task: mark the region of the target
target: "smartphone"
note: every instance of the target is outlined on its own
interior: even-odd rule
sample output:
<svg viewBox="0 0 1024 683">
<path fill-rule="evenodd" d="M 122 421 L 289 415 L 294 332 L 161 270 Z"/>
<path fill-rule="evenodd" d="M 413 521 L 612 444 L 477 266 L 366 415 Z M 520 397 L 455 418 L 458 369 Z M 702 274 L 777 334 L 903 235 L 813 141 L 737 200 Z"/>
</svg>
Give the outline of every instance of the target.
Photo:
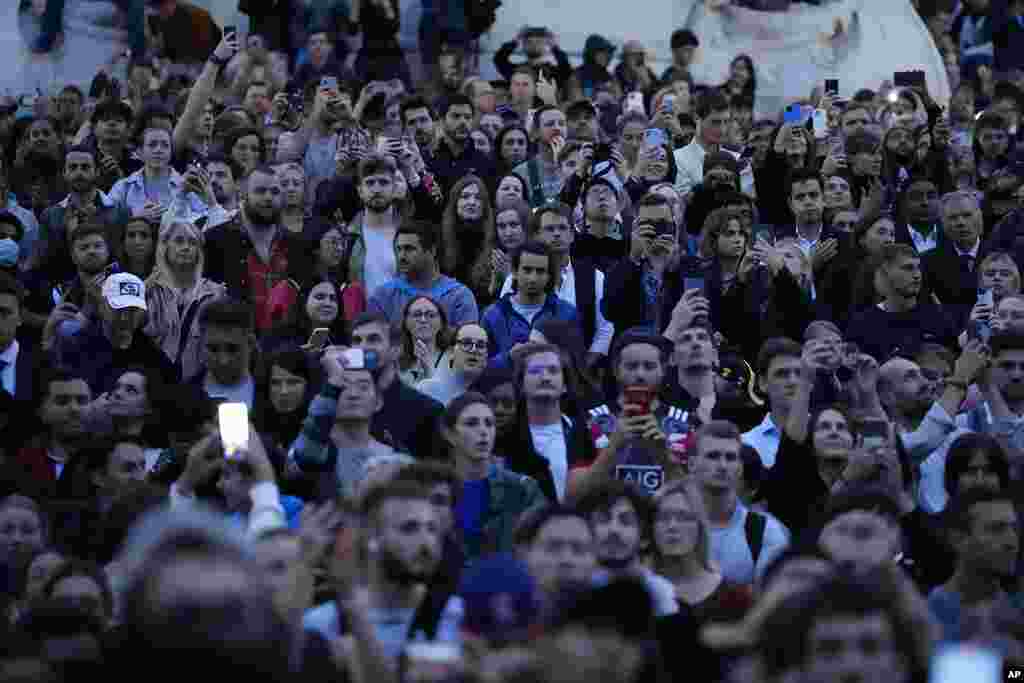
<svg viewBox="0 0 1024 683">
<path fill-rule="evenodd" d="M 320 84 L 321 89 L 337 90 L 338 85 L 338 81 L 336 77 L 330 76 L 326 76 L 321 79 Z"/>
<path fill-rule="evenodd" d="M 883 420 L 871 419 L 865 421 L 861 426 L 860 431 L 864 448 L 871 450 L 886 446 L 890 443 L 890 424 Z"/>
<path fill-rule="evenodd" d="M 834 95 L 838 95 L 839 85 L 838 79 L 825 79 L 824 86 L 824 90 L 826 94 Z"/>
<path fill-rule="evenodd" d="M 233 25 L 226 25 L 223 30 L 223 35 L 224 39 L 235 39 L 237 36 L 237 28 Z"/>
<path fill-rule="evenodd" d="M 248 446 L 250 428 L 247 403 L 223 403 L 218 406 L 219 429 L 226 459 L 235 459 L 241 451 L 247 450 Z"/>
<path fill-rule="evenodd" d="M 664 111 L 670 113 L 674 113 L 674 107 L 675 95 L 671 94 L 665 94 L 662 99 Z"/>
<path fill-rule="evenodd" d="M 972 683 L 994 683 L 1003 680 L 1003 666 L 1002 657 L 995 651 L 987 648 L 967 644 L 963 645 L 953 645 L 942 648 L 935 654 L 931 662 L 929 679 L 930 683 L 962 683 L 968 681 Z"/>
<path fill-rule="evenodd" d="M 821 140 L 827 138 L 829 130 L 828 125 L 828 115 L 825 110 L 820 108 L 814 110 L 812 117 L 813 132 L 816 139 Z"/>
<path fill-rule="evenodd" d="M 924 71 L 918 70 L 911 70 L 909 71 L 900 71 L 894 72 L 893 83 L 896 88 L 908 87 L 916 87 L 925 88 L 925 75 Z"/>
<path fill-rule="evenodd" d="M 977 293 L 977 302 L 978 304 L 991 306 L 994 305 L 994 300 L 993 291 L 990 289 L 982 288 L 978 288 Z"/>
<path fill-rule="evenodd" d="M 803 118 L 802 108 L 800 104 L 792 104 L 787 106 L 784 112 L 783 122 L 787 124 L 799 124 L 802 122 Z"/>
<path fill-rule="evenodd" d="M 705 287 L 705 279 L 702 277 L 686 277 L 684 280 L 684 291 L 699 290 L 702 296 L 704 295 Z"/>
<path fill-rule="evenodd" d="M 606 143 L 598 145 L 595 149 L 592 159 L 592 163 L 596 165 L 597 164 L 607 162 L 611 159 L 612 151 L 611 144 Z"/>
<path fill-rule="evenodd" d="M 644 415 L 651 413 L 651 407 L 654 397 L 654 391 L 651 387 L 643 386 L 632 386 L 623 388 L 623 403 L 637 407 L 637 409 L 632 415 Z"/>
<path fill-rule="evenodd" d="M 311 334 L 306 345 L 309 349 L 314 349 L 318 351 L 322 350 L 326 345 L 329 340 L 330 332 L 329 328 L 315 328 Z"/>
<path fill-rule="evenodd" d="M 650 147 L 659 147 L 667 145 L 667 137 L 664 131 L 659 128 L 650 128 L 645 131 L 644 138 L 645 144 Z"/>
</svg>

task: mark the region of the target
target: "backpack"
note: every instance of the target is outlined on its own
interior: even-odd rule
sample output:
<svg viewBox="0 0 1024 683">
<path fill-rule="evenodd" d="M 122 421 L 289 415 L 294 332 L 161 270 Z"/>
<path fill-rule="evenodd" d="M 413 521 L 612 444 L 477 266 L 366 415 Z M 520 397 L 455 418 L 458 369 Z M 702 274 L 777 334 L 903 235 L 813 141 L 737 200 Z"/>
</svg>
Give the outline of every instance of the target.
<svg viewBox="0 0 1024 683">
<path fill-rule="evenodd" d="M 765 531 L 767 523 L 767 518 L 763 515 L 752 510 L 748 510 L 744 526 L 745 535 L 753 560 L 755 571 L 762 550 Z"/>
</svg>

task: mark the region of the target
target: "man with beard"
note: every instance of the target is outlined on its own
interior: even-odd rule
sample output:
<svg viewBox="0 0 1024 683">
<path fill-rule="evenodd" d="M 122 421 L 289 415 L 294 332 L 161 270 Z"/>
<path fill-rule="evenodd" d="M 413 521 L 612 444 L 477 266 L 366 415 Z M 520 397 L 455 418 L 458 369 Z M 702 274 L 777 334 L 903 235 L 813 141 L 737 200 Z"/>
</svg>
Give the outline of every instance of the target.
<svg viewBox="0 0 1024 683">
<path fill-rule="evenodd" d="M 335 554 L 342 562 L 352 553 L 364 553 L 367 558 L 365 571 L 346 578 L 338 599 L 310 610 L 304 618 L 304 627 L 332 640 L 349 631 L 349 615 L 339 610 L 338 602 L 343 600 L 349 585 L 365 581 L 370 609 L 368 615 L 385 656 L 396 665 L 405 644 L 426 638 L 438 643 L 458 643 L 462 614 L 461 598 L 424 592 L 424 586 L 433 578 L 441 556 L 441 523 L 424 487 L 406 482 L 396 482 L 371 488 L 361 503 L 362 531 L 344 547 L 335 546 Z M 427 613 L 440 605 L 439 615 L 431 619 Z M 436 626 L 434 634 L 428 634 L 426 626 Z"/>
<path fill-rule="evenodd" d="M 305 122 L 289 139 L 288 144 L 281 144 L 278 150 L 278 161 L 282 163 L 293 162 L 302 163 L 306 174 L 306 196 L 307 206 L 312 206 L 319 184 L 334 177 L 336 170 L 335 152 L 341 147 L 339 143 L 341 136 L 348 137 L 361 132 L 352 114 L 354 96 L 349 86 L 341 83 L 332 88 L 325 77 L 318 81 L 309 81 L 304 90 L 304 110 L 307 114 Z"/>
<path fill-rule="evenodd" d="M 252 303 L 256 311 L 257 330 L 268 330 L 274 323 L 275 299 L 289 299 L 288 292 L 277 288 L 294 287 L 288 282 L 289 272 L 297 272 L 308 263 L 308 248 L 300 238 L 288 232 L 280 223 L 283 202 L 279 176 L 273 167 L 264 165 L 256 168 L 250 175 L 246 185 L 246 195 L 243 207 L 236 219 L 210 229 L 206 234 L 204 276 L 212 281 L 224 283 L 232 296 Z"/>
<path fill-rule="evenodd" d="M 913 247 L 903 244 L 890 244 L 883 249 L 875 281 L 880 284 L 884 299 L 879 305 L 867 308 L 854 314 L 849 322 L 845 336 L 848 342 L 856 343 L 861 350 L 877 359 L 887 359 L 896 349 L 912 350 L 927 342 L 936 342 L 955 349 L 956 337 L 960 330 L 952 313 L 944 307 L 928 301 L 919 301 L 922 285 L 921 258 Z"/>
<path fill-rule="evenodd" d="M 71 262 L 74 270 L 71 278 L 62 283 L 58 281 L 51 291 L 46 292 L 48 296 L 47 309 L 55 302 L 59 302 L 51 314 L 47 325 L 57 323 L 65 317 L 75 317 L 77 312 L 86 318 L 92 317 L 99 310 L 100 290 L 103 270 L 111 265 L 112 258 L 107 228 L 99 223 L 85 223 L 75 228 L 69 241 Z M 51 334 L 59 336 L 67 331 L 62 325 L 50 330 Z M 49 335 L 44 333 L 44 346 Z"/>
<path fill-rule="evenodd" d="M 643 548 L 651 541 L 652 510 L 649 497 L 633 485 L 615 480 L 610 480 L 588 489 L 575 501 L 575 508 L 589 520 L 595 543 L 596 557 L 599 567 L 594 577 L 598 582 L 609 582 L 624 575 L 634 575 L 642 578 L 653 600 L 656 617 L 677 613 L 679 609 L 672 583 L 650 570 L 641 561 Z"/>
<path fill-rule="evenodd" d="M 98 395 L 112 390 L 123 373 L 131 368 L 144 367 L 152 369 L 165 383 L 174 384 L 180 380 L 178 373 L 164 354 L 141 330 L 146 314 L 145 285 L 138 277 L 124 272 L 94 279 L 95 285 L 102 288 L 97 317 L 89 319 L 86 325 L 76 334 L 57 334 L 52 350 L 52 357 L 56 365 L 70 370 L 85 378 L 94 394 Z M 50 320 L 60 320 L 56 314 Z"/>
<path fill-rule="evenodd" d="M 38 246 L 39 266 L 45 269 L 51 278 L 59 280 L 70 277 L 72 269 L 67 250 L 68 236 L 74 233 L 79 226 L 89 222 L 97 222 L 110 228 L 124 225 L 130 217 L 129 211 L 124 207 L 116 205 L 97 185 L 98 175 L 97 153 L 87 147 L 73 147 L 67 153 L 64 164 L 64 181 L 70 193 L 60 202 L 49 208 L 41 215 Z"/>
<path fill-rule="evenodd" d="M 570 491 L 586 490 L 594 484 L 614 478 L 633 483 L 649 494 L 654 493 L 673 478 L 682 475 L 677 465 L 669 456 L 670 439 L 679 440 L 689 429 L 688 414 L 662 397 L 661 391 L 672 346 L 664 337 L 648 333 L 641 329 L 632 329 L 624 332 L 616 341 L 610 359 L 618 395 L 615 400 L 589 410 L 589 426 L 599 454 L 590 467 L 573 470 Z"/>
<path fill-rule="evenodd" d="M 966 611 L 980 603 L 1005 602 L 1009 597 L 1003 588 L 1003 581 L 1014 576 L 1020 540 L 1020 526 L 1013 498 L 1005 492 L 974 489 L 962 493 L 954 500 L 948 515 L 946 527 L 957 555 L 956 569 L 952 579 L 929 594 L 928 603 L 932 612 L 942 626 L 944 641 L 960 642 L 962 618 Z"/>
<path fill-rule="evenodd" d="M 738 491 L 742 479 L 741 440 L 739 431 L 730 421 L 717 420 L 708 423 L 699 429 L 691 447 L 690 472 L 701 494 L 709 520 L 711 553 L 725 578 L 739 584 L 753 584 L 761 579 L 765 570 L 775 557 L 789 545 L 789 533 L 781 523 L 773 517 L 751 511 L 739 500 Z"/>
<path fill-rule="evenodd" d="M 235 161 L 223 155 L 210 155 L 200 172 L 194 171 L 186 176 L 193 188 L 209 208 L 209 212 L 204 230 L 208 230 L 236 219 L 239 212 L 239 183 L 237 179 L 241 178 L 243 171 Z"/>
<path fill-rule="evenodd" d="M 18 490 L 37 499 L 51 498 L 55 495 L 58 482 L 68 461 L 78 452 L 87 436 L 84 430 L 83 413 L 93 396 L 86 380 L 79 374 L 64 370 L 50 370 L 38 385 L 41 391 L 38 413 L 43 429 L 37 438 L 19 450 L 14 459 L 15 478 L 21 483 Z"/>
<path fill-rule="evenodd" d="M 437 134 L 434 115 L 430 106 L 426 99 L 418 95 L 414 95 L 405 99 L 400 106 L 401 120 L 407 135 L 411 135 L 419 148 L 425 160 L 430 160 L 437 142 Z"/>
<path fill-rule="evenodd" d="M 512 171 L 528 182 L 528 193 L 524 198 L 533 208 L 537 208 L 559 196 L 563 185 L 561 168 L 556 155 L 556 150 L 561 150 L 566 143 L 567 125 L 564 113 L 556 105 L 546 104 L 536 110 L 528 127 L 531 133 L 531 138 L 537 147 L 539 153 L 514 168 Z"/>
<path fill-rule="evenodd" d="M 153 127 L 158 116 L 154 114 L 152 123 L 142 129 L 138 153 L 143 162 L 143 168 L 116 182 L 109 193 L 113 202 L 128 209 L 133 215 L 152 221 L 159 221 L 170 206 L 183 198 L 192 218 L 206 215 L 208 210 L 199 197 L 189 190 L 183 177 L 171 165 L 172 136 L 169 128 Z"/>
<path fill-rule="evenodd" d="M 960 192 L 945 195 L 941 201 L 941 215 L 943 230 L 943 239 L 938 247 L 922 255 L 922 265 L 927 285 L 943 305 L 954 310 L 959 322 L 963 322 L 971 308 L 977 303 L 978 269 L 981 264 L 979 254 L 983 224 L 983 217 L 981 207 L 973 192 Z"/>
<path fill-rule="evenodd" d="M 476 114 L 475 104 L 467 95 L 457 94 L 450 97 L 440 106 L 439 111 L 443 123 L 441 139 L 438 141 L 433 158 L 429 160 L 430 169 L 436 176 L 445 194 L 464 176 L 470 174 L 480 177 L 489 186 L 493 185 L 495 170 L 492 160 L 486 155 L 477 150 L 470 134 Z"/>
<path fill-rule="evenodd" d="M 367 304 L 368 311 L 383 313 L 394 324 L 401 324 L 401 317 L 409 301 L 420 296 L 428 296 L 437 301 L 444 310 L 449 327 L 456 328 L 465 323 L 479 321 L 479 311 L 474 295 L 468 287 L 454 279 L 440 273 L 438 263 L 438 249 L 436 231 L 433 225 L 425 222 L 410 222 L 401 226 L 396 233 L 394 241 L 394 250 L 398 276 L 387 282 L 370 295 Z M 425 320 L 426 325 L 432 324 L 432 320 Z"/>
<path fill-rule="evenodd" d="M 950 446 L 966 430 L 959 428 L 954 420 L 960 405 L 966 396 L 967 390 L 988 362 L 987 350 L 978 342 L 971 342 L 957 361 L 953 374 L 945 383 L 945 389 L 938 401 L 934 397 L 934 389 L 917 364 L 905 358 L 895 357 L 883 364 L 879 370 L 877 400 L 899 432 L 909 458 L 919 469 L 920 480 L 917 492 L 917 502 L 926 512 L 937 513 L 945 507 L 947 496 L 944 483 L 945 460 Z M 867 402 L 875 403 L 873 397 Z"/>
<path fill-rule="evenodd" d="M 359 194 L 365 209 L 345 228 L 350 245 L 346 254 L 349 281 L 363 282 L 366 292 L 373 292 L 397 275 L 395 255 L 393 246 L 401 218 L 395 203 L 395 176 L 397 169 L 391 157 L 373 153 L 360 162 L 357 175 Z"/>
</svg>

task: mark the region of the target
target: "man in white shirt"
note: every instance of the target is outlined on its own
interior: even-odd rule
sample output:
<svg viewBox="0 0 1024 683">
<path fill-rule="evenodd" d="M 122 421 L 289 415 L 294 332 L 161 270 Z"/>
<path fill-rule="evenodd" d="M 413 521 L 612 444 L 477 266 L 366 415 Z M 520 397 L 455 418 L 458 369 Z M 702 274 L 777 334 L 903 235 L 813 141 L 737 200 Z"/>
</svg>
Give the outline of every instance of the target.
<svg viewBox="0 0 1024 683">
<path fill-rule="evenodd" d="M 571 222 L 571 209 L 562 203 L 547 204 L 536 210 L 531 218 L 529 239 L 538 241 L 548 247 L 554 255 L 559 275 L 555 290 L 557 296 L 576 307 L 588 350 L 587 363 L 592 367 L 607 357 L 614 332 L 614 324 L 607 320 L 601 310 L 604 293 L 605 275 L 587 258 L 571 258 L 570 253 L 576 234 Z M 503 296 L 512 291 L 512 274 L 506 278 L 501 294 Z"/>
<path fill-rule="evenodd" d="M 720 91 L 710 90 L 700 98 L 694 111 L 698 125 L 697 133 L 688 145 L 674 152 L 677 169 L 676 190 L 685 199 L 697 184 L 701 183 L 704 176 L 703 162 L 706 155 L 723 150 L 738 159 L 739 155 L 724 149 L 721 145 L 731 122 L 731 111 L 729 100 Z M 743 191 L 750 195 L 753 191 L 753 175 L 749 164 L 741 172 L 741 186 Z"/>
<path fill-rule="evenodd" d="M 594 579 L 600 583 L 624 576 L 637 576 L 643 581 L 652 599 L 656 616 L 660 617 L 676 613 L 679 609 L 673 584 L 666 578 L 653 572 L 641 562 L 642 549 L 651 542 L 652 513 L 649 496 L 636 487 L 619 480 L 606 480 L 600 484 L 586 489 L 582 496 L 576 500 L 575 508 L 588 518 L 594 537 L 598 567 Z"/>
<path fill-rule="evenodd" d="M 751 584 L 763 577 L 764 569 L 789 545 L 789 532 L 775 519 L 750 511 L 739 501 L 738 491 L 742 476 L 741 442 L 739 431 L 732 422 L 717 420 L 704 425 L 697 433 L 690 462 L 691 471 L 702 496 L 710 523 L 712 555 L 726 579 L 742 584 Z M 760 528 L 754 531 L 755 522 Z"/>
<path fill-rule="evenodd" d="M 797 342 L 787 339 L 770 339 L 764 343 L 758 355 L 757 366 L 759 387 L 768 397 L 769 411 L 762 423 L 742 435 L 742 441 L 756 450 L 760 456 L 765 467 L 770 468 L 774 465 L 782 434 L 782 429 L 788 418 L 790 408 L 801 373 L 803 348 Z"/>
<path fill-rule="evenodd" d="M 349 228 L 349 232 L 359 234 L 364 247 L 362 264 L 357 264 L 350 260 L 349 277 L 355 281 L 363 281 L 366 292 L 373 292 L 397 275 L 393 243 L 400 221 L 395 199 L 395 175 L 398 169 L 391 158 L 383 155 L 371 155 L 360 163 L 358 169 L 358 190 L 365 210 L 358 214 Z"/>
</svg>

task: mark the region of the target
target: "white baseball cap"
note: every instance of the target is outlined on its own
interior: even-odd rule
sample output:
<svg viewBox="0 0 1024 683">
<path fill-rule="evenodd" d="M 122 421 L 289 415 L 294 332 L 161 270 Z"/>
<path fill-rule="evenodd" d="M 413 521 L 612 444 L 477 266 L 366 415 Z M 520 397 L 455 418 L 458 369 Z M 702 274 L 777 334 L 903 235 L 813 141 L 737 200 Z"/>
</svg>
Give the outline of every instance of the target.
<svg viewBox="0 0 1024 683">
<path fill-rule="evenodd" d="M 114 311 L 126 308 L 137 308 L 143 310 L 147 310 L 145 295 L 145 286 L 142 280 L 133 274 L 121 272 L 110 275 L 103 283 L 102 292 L 105 299 Z"/>
</svg>

